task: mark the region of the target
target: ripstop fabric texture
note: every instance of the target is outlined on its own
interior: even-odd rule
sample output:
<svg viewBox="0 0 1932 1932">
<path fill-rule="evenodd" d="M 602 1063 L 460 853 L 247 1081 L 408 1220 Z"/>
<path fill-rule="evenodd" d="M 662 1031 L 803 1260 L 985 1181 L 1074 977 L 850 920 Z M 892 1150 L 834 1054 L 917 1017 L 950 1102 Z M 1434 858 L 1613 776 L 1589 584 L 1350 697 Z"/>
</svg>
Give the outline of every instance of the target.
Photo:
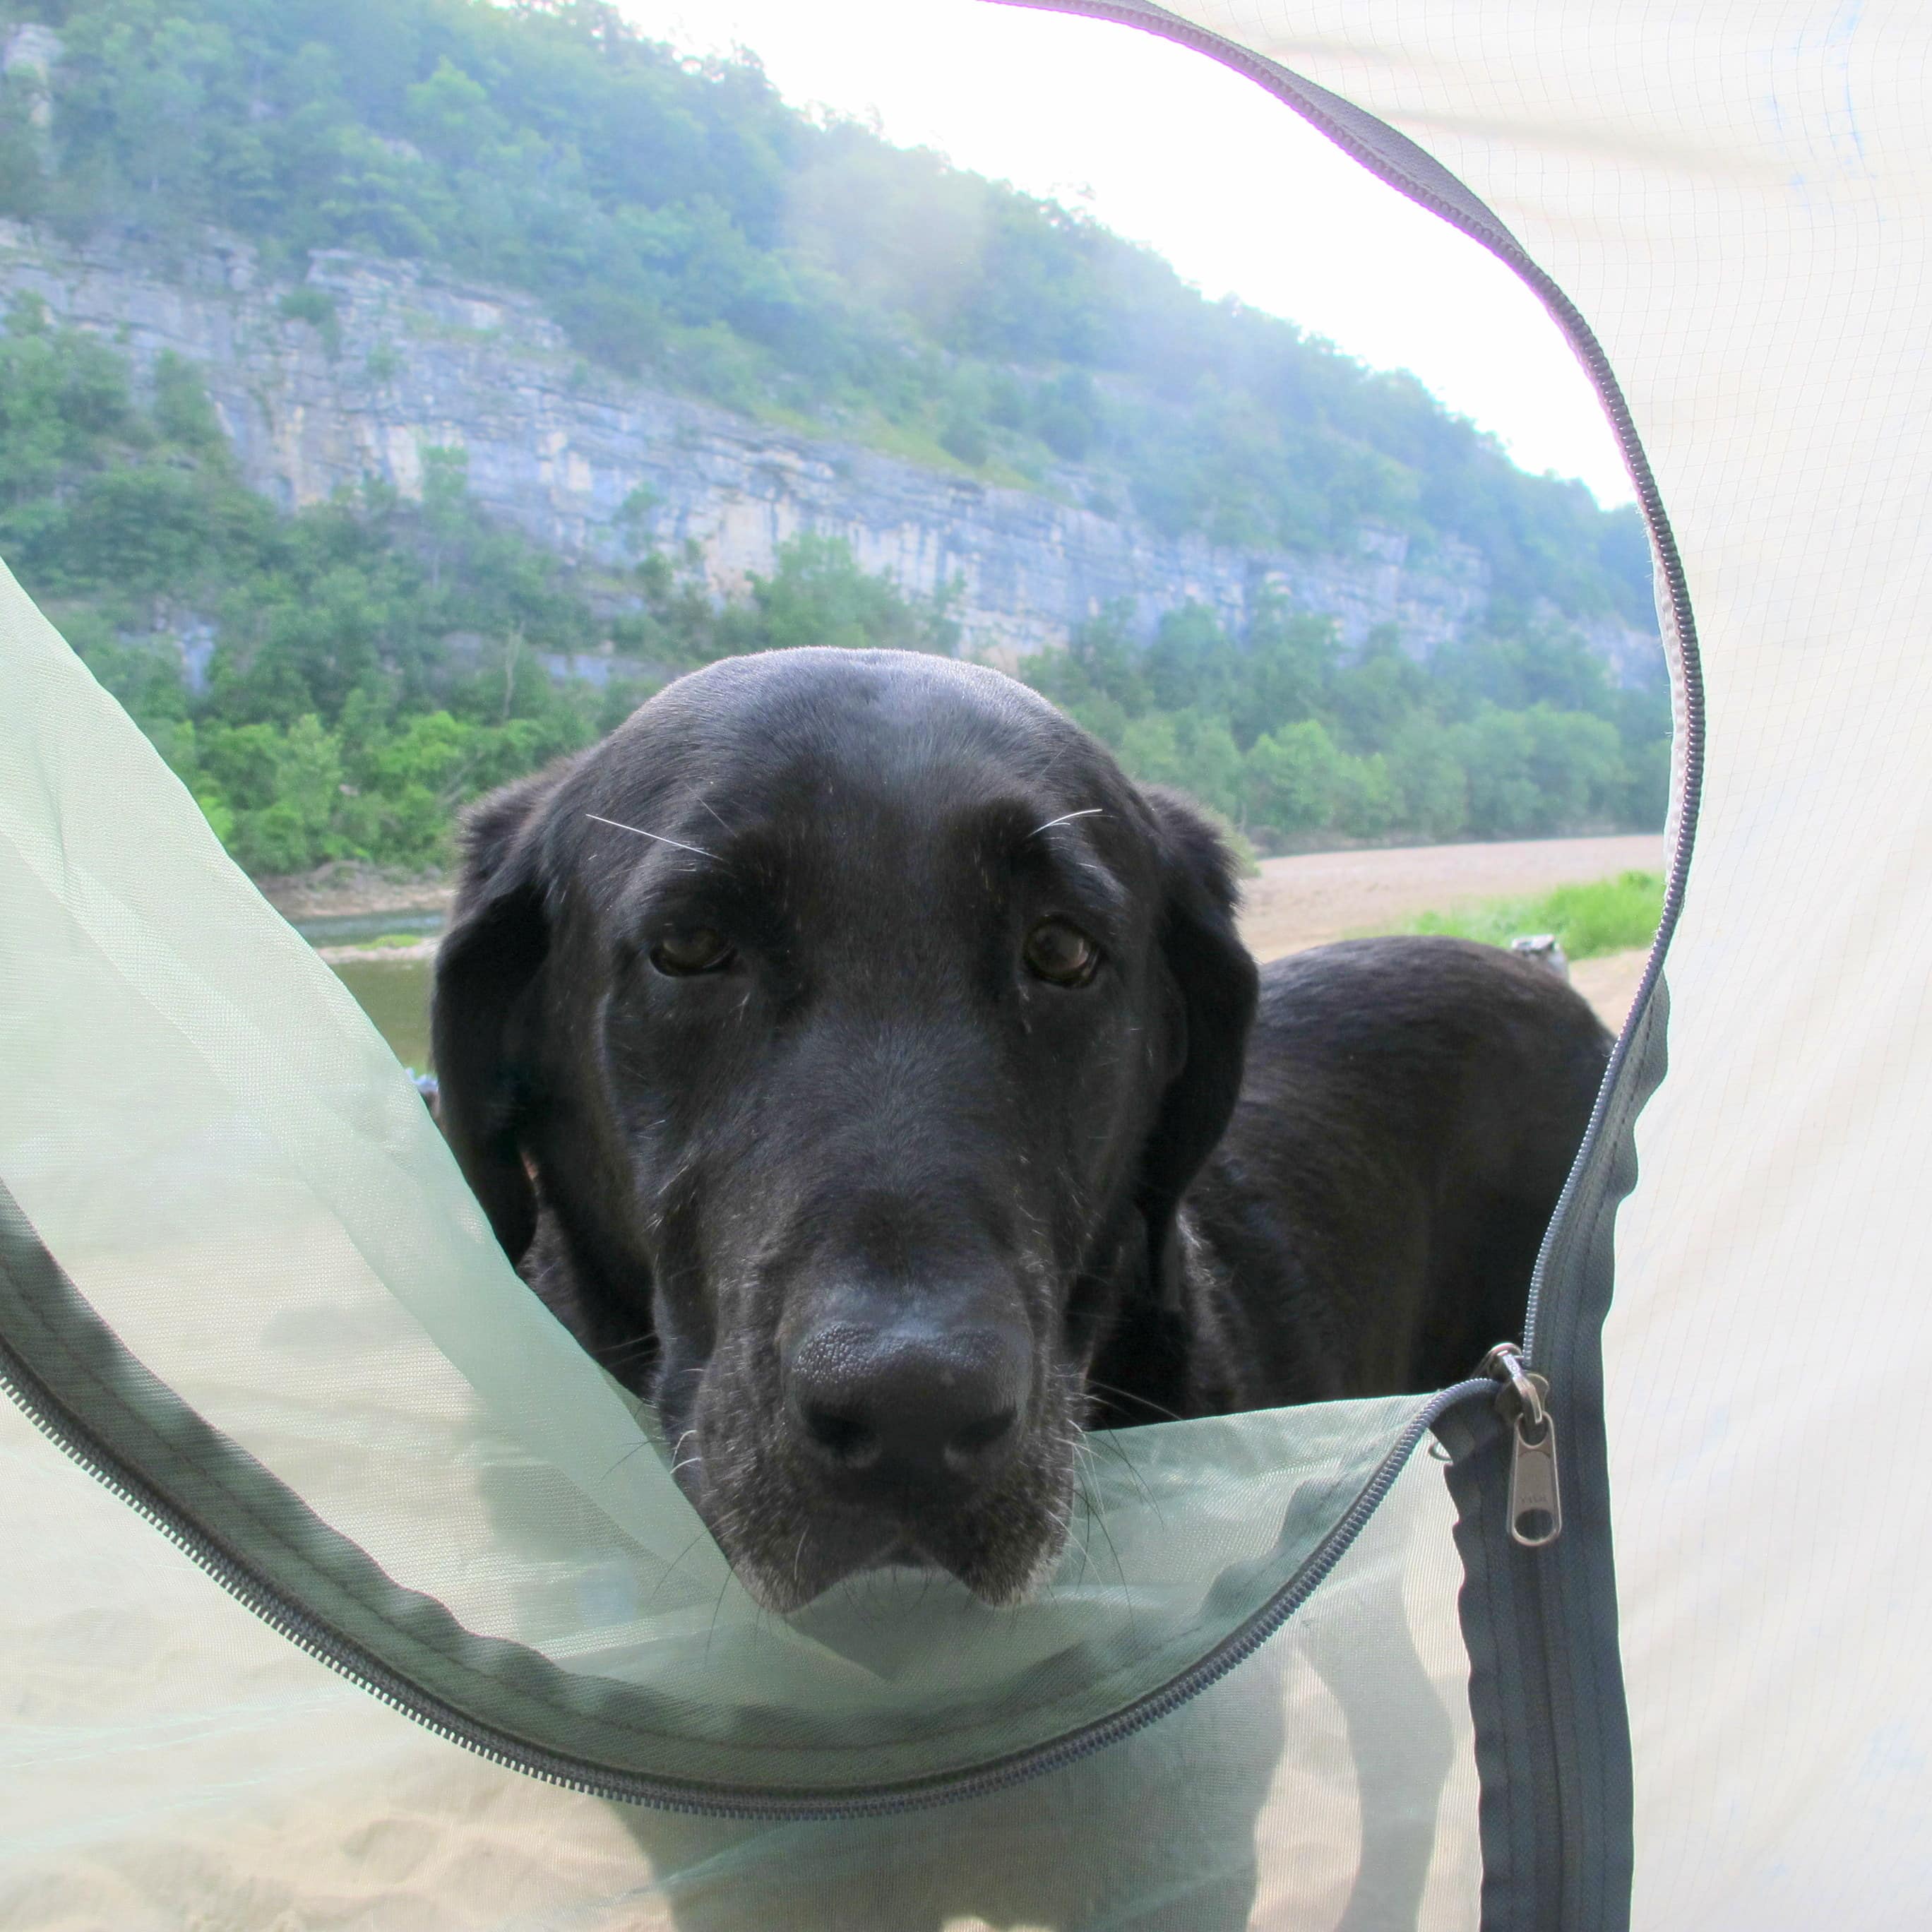
<svg viewBox="0 0 1932 1932">
<path fill-rule="evenodd" d="M 1912 1400 L 1932 1360 L 1931 1238 L 1918 1208 L 1932 1040 L 1922 962 L 1932 952 L 1932 656 L 1926 647 L 1931 16 L 1904 0 L 1191 0 L 1174 12 L 1306 75 L 1409 136 L 1490 206 L 1594 326 L 1627 396 L 1681 546 L 1709 683 L 1709 764 L 1690 895 L 1671 952 L 1671 1074 L 1642 1118 L 1606 1349 L 1612 1522 L 1635 1782 L 1636 1927 L 1899 1927 L 1932 1912 L 1932 1654 L 1923 1642 L 1924 1487 Z M 0 1411 L 0 1918 L 20 1925 L 332 1924 L 1437 1927 L 1475 1923 L 1476 1796 L 1448 1504 L 1437 1464 L 1414 1458 L 1355 1546 L 1286 1630 L 1200 1699 L 1120 1745 L 1010 1791 L 908 1817 L 764 1825 L 674 1818 L 534 1784 L 408 1724 L 262 1626 L 9 1411 Z M 0 1173 L 58 1259 L 137 1358 L 394 1577 L 564 1671 L 650 1681 L 671 1650 L 687 1690 L 716 1666 L 719 1641 L 639 1616 L 640 1564 L 686 1588 L 675 1502 L 646 1424 L 516 1288 L 403 1082 L 341 992 L 236 879 L 193 808 L 8 585 L 1 622 L 0 811 L 8 922 L 0 937 L 0 1057 L 32 1072 L 0 1094 Z M 1250 1494 L 1187 1553 L 1192 1598 L 1154 1559 L 1127 1650 L 1146 1663 L 1221 1576 L 1266 1562 L 1312 1470 L 1324 1521 L 1401 1420 L 1364 1410 L 1341 1418 L 1253 1418 L 1186 1453 L 1190 1471 L 1248 1472 Z M 706 1577 L 740 1682 L 784 1672 L 810 1631 L 773 1636 Z M 974 1720 L 1027 1728 L 1033 1700 L 1000 1701 L 994 1669 Z M 844 1713 L 904 1708 L 869 1688 Z M 1275 183 L 1229 182 L 1264 211 Z"/>
<path fill-rule="evenodd" d="M 1590 320 L 1622 382 L 1676 532 L 1696 610 L 1708 694 L 1708 766 L 1686 909 L 1670 952 L 1671 1072 L 1637 1126 L 1640 1181 L 1618 1224 L 1616 1296 L 1605 1339 L 1616 1563 L 1635 1778 L 1636 1928 L 1904 1927 L 1932 1912 L 1932 1652 L 1922 1640 L 1927 1492 L 1915 1406 L 1932 1357 L 1932 1235 L 1922 1210 L 1932 1041 L 1924 962 L 1932 955 L 1932 530 L 1924 512 L 1932 461 L 1932 297 L 1926 259 L 1932 202 L 1932 13 L 1910 1 L 1712 0 L 1690 8 L 1647 0 L 1370 0 L 1367 4 L 1195 0 L 1175 10 L 1305 73 L 1411 136 L 1483 196 Z"/>
</svg>

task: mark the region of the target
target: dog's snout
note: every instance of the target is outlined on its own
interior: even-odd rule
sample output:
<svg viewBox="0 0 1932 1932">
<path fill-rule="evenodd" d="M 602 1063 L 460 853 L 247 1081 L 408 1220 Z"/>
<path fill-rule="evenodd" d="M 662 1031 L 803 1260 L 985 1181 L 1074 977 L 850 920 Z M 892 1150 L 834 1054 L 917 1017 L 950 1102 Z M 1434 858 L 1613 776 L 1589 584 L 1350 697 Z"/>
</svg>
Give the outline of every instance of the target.
<svg viewBox="0 0 1932 1932">
<path fill-rule="evenodd" d="M 1009 1461 L 1018 1442 L 1030 1382 L 1030 1345 L 1023 1332 L 1005 1325 L 942 1334 L 899 1328 L 870 1328 L 828 1323 L 802 1336 L 785 1366 L 786 1400 L 795 1438 L 840 1486 L 857 1495 L 880 1498 L 957 1494 L 990 1480 Z"/>
</svg>

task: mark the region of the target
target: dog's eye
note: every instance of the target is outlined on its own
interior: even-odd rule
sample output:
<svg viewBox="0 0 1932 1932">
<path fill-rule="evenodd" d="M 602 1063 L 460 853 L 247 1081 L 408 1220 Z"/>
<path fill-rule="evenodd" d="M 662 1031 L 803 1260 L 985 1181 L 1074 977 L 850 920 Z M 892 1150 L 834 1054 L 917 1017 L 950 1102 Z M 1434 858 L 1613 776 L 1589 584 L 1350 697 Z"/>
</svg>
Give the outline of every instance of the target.
<svg viewBox="0 0 1932 1932">
<path fill-rule="evenodd" d="M 699 928 L 671 935 L 652 947 L 649 956 L 653 966 L 660 972 L 672 976 L 687 976 L 717 970 L 729 963 L 734 950 L 721 934 L 710 928 Z"/>
<path fill-rule="evenodd" d="M 1094 943 L 1075 927 L 1058 919 L 1042 920 L 1028 934 L 1022 952 L 1028 969 L 1039 978 L 1063 987 L 1084 986 L 1092 977 L 1099 961 L 1099 950 Z"/>
</svg>

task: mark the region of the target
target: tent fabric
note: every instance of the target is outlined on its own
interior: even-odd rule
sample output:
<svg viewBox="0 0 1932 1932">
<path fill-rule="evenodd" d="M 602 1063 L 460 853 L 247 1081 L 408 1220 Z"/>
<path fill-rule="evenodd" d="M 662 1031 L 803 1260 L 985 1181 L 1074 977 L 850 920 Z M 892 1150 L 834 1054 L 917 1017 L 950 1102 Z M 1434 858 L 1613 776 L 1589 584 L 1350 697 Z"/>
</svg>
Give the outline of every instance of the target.
<svg viewBox="0 0 1932 1932">
<path fill-rule="evenodd" d="M 1178 1550 L 1149 1531 L 1111 1655 L 1157 1676 L 1296 1573 L 1381 1469 L 1389 1492 L 1280 1634 L 1174 1714 L 1029 1783 L 918 1814 L 761 1823 L 679 1818 L 536 1783 L 407 1724 L 260 1623 L 10 1412 L 0 1412 L 0 1919 L 10 1924 L 867 1925 L 1427 1926 L 1907 1924 L 1932 1902 L 1922 1832 L 1932 1774 L 1911 1391 L 1928 1357 L 1913 1103 L 1922 1084 L 1925 685 L 1912 624 L 1924 575 L 1926 20 L 1907 6 L 1410 0 L 1199 0 L 1174 11 L 1102 1 L 1063 10 L 1220 36 L 1330 91 L 1298 104 L 1352 152 L 1474 234 L 1486 219 L 1534 265 L 1558 320 L 1588 319 L 1671 520 L 1654 518 L 1688 754 L 1696 740 L 1687 585 L 1709 670 L 1710 758 L 1695 866 L 1670 956 L 1670 1078 L 1627 1132 L 1662 1063 L 1664 998 L 1653 975 L 1576 1196 L 1545 1256 L 1537 1349 L 1581 1426 L 1574 1520 L 1547 1560 L 1508 1548 L 1495 1508 L 1500 1434 L 1485 1405 L 1442 1418 L 1458 1463 L 1389 1457 L 1418 1412 L 1348 1404 L 1128 1445 L 1246 1492 Z M 220 1434 L 200 1474 L 269 1485 L 482 1641 L 518 1647 L 514 1682 L 681 1688 L 688 1750 L 744 1684 L 758 1722 L 725 1742 L 918 1753 L 903 1700 L 871 1690 L 783 1736 L 754 1687 L 806 1642 L 882 1682 L 891 1661 L 879 1631 L 765 1631 L 714 1590 L 730 1663 L 658 1643 L 633 1594 L 645 1564 L 673 1579 L 674 1496 L 644 1418 L 520 1296 L 401 1079 L 339 989 L 248 894 L 184 797 L 17 595 L 2 608 L 0 1054 L 33 1074 L 0 1093 L 0 1174 L 18 1204 L 13 1262 L 38 1242 L 134 1358 Z M 1042 1733 L 1022 1637 L 981 1678 L 965 1760 Z M 1083 1612 L 1057 1648 L 1067 1696 L 1098 1683 Z M 1600 1365 L 1610 1210 L 1632 1175 Z M 1031 1622 L 1044 1630 L 1090 1586 L 1072 1570 Z"/>
<path fill-rule="evenodd" d="M 974 1925 L 1138 1927 L 1201 1932 L 1245 1924 L 1472 1932 L 1478 1922 L 1477 1797 L 1441 1466 L 1420 1456 L 1313 1603 L 1252 1661 L 1178 1713 L 1123 1744 L 1004 1792 L 916 1814 L 831 1824 L 732 1822 L 615 1804 L 540 1783 L 448 1744 L 315 1664 L 260 1622 L 38 1436 L 11 1408 L 0 1408 L 0 1486 L 17 1556 L 0 1582 L 0 1924 L 38 1932 L 176 1932 L 182 1927 L 452 1932 L 595 1928 L 642 1932 L 902 1932 Z"/>
<path fill-rule="evenodd" d="M 1932 1034 L 1923 968 L 1932 937 L 1927 490 L 1932 388 L 1926 254 L 1932 174 L 1932 17 L 1922 5 L 1714 0 L 1689 9 L 1621 0 L 1538 5 L 1398 0 L 1343 6 L 1228 0 L 1178 10 L 1330 87 L 1417 140 L 1484 199 L 1588 319 L 1622 383 L 1670 516 L 1696 614 L 1709 710 L 1708 762 L 1689 892 L 1670 954 L 1671 1072 L 1636 1129 L 1640 1180 L 1618 1228 L 1617 1289 L 1605 1340 L 1616 1571 L 1635 1783 L 1634 1924 L 1789 1927 L 1917 1924 L 1932 1912 L 1932 1651 L 1924 1642 L 1925 1486 L 1912 1416 L 1932 1352 L 1923 1189 Z"/>
<path fill-rule="evenodd" d="M 998 1612 L 924 1576 L 880 1576 L 786 1619 L 767 1618 L 740 1586 L 674 1483 L 655 1428 L 510 1272 L 410 1083 L 346 992 L 226 860 L 191 799 L 8 578 L 0 580 L 0 682 L 25 699 L 0 718 L 0 890 L 10 910 L 0 967 L 1 1047 L 13 1076 L 0 1102 L 0 1302 L 21 1373 L 65 1398 L 70 1431 L 136 1473 L 157 1507 L 214 1533 L 223 1558 L 464 1718 L 530 1744 L 730 1805 L 804 1804 L 988 1772 L 1119 1716 L 1208 1662 L 1312 1564 L 1381 1471 L 1418 1441 L 1429 1406 L 1412 1397 L 1166 1425 L 1093 1438 L 1070 1548 L 1058 1576 L 1028 1605 Z"/>
</svg>

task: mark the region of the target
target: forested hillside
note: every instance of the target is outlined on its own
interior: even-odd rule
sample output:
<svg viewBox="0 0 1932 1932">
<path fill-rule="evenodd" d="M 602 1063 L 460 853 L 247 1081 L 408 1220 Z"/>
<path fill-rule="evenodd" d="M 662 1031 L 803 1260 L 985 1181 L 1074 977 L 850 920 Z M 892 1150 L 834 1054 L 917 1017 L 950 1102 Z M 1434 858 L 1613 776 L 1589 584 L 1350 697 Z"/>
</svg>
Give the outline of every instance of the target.
<svg viewBox="0 0 1932 1932">
<path fill-rule="evenodd" d="M 1649 620 L 1648 561 L 1633 514 L 1604 516 L 1580 487 L 1527 477 L 1406 376 L 1372 374 L 1283 322 L 1200 298 L 1163 262 L 1076 215 L 886 144 L 856 124 L 820 125 L 785 106 L 752 64 L 692 66 L 637 36 L 596 0 L 498 7 L 447 0 L 16 0 L 7 11 L 55 25 L 65 50 L 52 74 L 55 168 L 42 172 L 21 86 L 13 88 L 0 159 L 0 210 L 77 233 L 120 227 L 189 241 L 205 222 L 242 232 L 292 274 L 309 249 L 333 245 L 436 260 L 539 294 L 588 353 L 746 407 L 770 406 L 849 423 L 968 465 L 1041 476 L 1059 458 L 1117 472 L 1124 504 L 1163 529 L 1199 528 L 1222 542 L 1326 544 L 1346 539 L 1365 516 L 1415 532 L 1453 532 L 1484 552 L 1504 595 Z"/>
<path fill-rule="evenodd" d="M 1580 486 L 1527 477 L 1406 376 L 1372 374 L 1285 322 L 1200 298 L 1157 260 L 1074 214 L 785 106 L 750 62 L 694 65 L 637 37 L 605 6 L 418 0 L 0 0 L 0 28 L 38 20 L 59 36 L 46 71 L 18 63 L 0 92 L 0 213 L 70 236 L 191 250 L 210 224 L 250 236 L 292 315 L 328 303 L 300 281 L 308 250 L 336 246 L 418 259 L 534 293 L 588 358 L 765 416 L 1227 544 L 1328 549 L 1372 519 L 1426 545 L 1451 536 L 1481 551 L 1496 593 L 1484 632 L 1419 665 L 1390 634 L 1345 655 L 1327 621 L 1270 608 L 1238 638 L 1198 610 L 1170 616 L 1151 643 L 1106 617 L 1027 674 L 1110 740 L 1136 772 L 1188 784 L 1265 843 L 1331 836 L 1501 835 L 1656 820 L 1669 720 L 1660 692 L 1615 689 L 1564 617 L 1648 618 L 1648 563 L 1634 513 L 1603 514 Z M 593 734 L 663 675 L 724 652 L 798 642 L 873 640 L 944 650 L 955 640 L 946 610 L 862 577 L 837 546 L 805 542 L 732 604 L 704 596 L 682 557 L 643 554 L 621 578 L 580 570 L 481 519 L 466 496 L 460 449 L 433 455 L 420 503 L 378 490 L 286 516 L 241 488 L 194 368 L 164 359 L 138 394 L 118 350 L 16 303 L 0 341 L 0 549 L 181 770 L 244 864 L 280 871 L 352 853 L 404 864 L 435 858 L 461 800 Z M 607 691 L 552 684 L 540 660 L 614 640 L 652 678 Z M 142 644 L 162 605 L 210 614 L 212 653 L 196 674 Z"/>
</svg>

